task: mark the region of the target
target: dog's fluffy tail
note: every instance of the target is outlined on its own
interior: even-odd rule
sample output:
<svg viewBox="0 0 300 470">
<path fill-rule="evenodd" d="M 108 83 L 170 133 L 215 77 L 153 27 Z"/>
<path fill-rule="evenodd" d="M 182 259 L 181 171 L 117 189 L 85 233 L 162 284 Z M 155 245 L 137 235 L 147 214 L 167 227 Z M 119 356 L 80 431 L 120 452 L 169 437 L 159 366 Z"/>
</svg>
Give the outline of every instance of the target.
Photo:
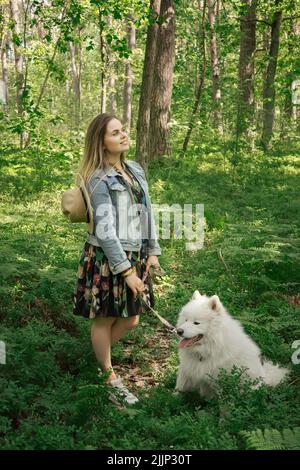
<svg viewBox="0 0 300 470">
<path fill-rule="evenodd" d="M 267 360 L 264 364 L 265 376 L 265 383 L 272 386 L 275 386 L 285 379 L 285 377 L 289 374 L 289 370 L 286 368 L 279 367 L 278 365 L 274 365 L 272 362 L 268 361 Z"/>
</svg>

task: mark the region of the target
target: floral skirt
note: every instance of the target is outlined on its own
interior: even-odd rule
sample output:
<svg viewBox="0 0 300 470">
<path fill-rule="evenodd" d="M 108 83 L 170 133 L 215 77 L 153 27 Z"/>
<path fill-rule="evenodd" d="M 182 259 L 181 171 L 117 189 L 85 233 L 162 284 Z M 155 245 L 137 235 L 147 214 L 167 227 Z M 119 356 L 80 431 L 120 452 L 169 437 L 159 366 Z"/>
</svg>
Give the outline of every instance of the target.
<svg viewBox="0 0 300 470">
<path fill-rule="evenodd" d="M 112 274 L 106 257 L 102 249 L 93 245 L 86 241 L 85 243 L 79 264 L 75 289 L 73 296 L 73 314 L 87 318 L 94 318 L 98 316 L 105 317 L 109 316 L 116 317 L 128 317 L 141 314 L 150 307 L 154 306 L 153 284 L 149 273 L 144 281 L 145 289 L 142 295 L 144 302 L 138 297 L 135 299 L 133 294 L 121 274 Z M 136 274 L 141 280 L 144 274 L 146 266 L 146 256 L 139 252 L 126 251 L 127 258 L 136 269 Z"/>
</svg>

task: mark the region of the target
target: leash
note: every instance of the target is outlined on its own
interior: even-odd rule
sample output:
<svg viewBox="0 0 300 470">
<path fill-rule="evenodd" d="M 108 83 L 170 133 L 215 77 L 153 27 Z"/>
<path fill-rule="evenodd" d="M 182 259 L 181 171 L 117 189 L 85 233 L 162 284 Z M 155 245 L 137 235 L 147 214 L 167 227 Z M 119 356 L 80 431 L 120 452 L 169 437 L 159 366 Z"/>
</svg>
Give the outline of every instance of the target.
<svg viewBox="0 0 300 470">
<path fill-rule="evenodd" d="M 166 327 L 170 332 L 176 334 L 177 337 L 178 333 L 177 335 L 177 329 L 164 318 L 160 315 L 150 306 L 148 304 L 144 299 L 142 296 L 141 292 L 139 295 L 138 293 L 138 298 L 143 302 L 145 306 L 153 312 L 157 317 Z"/>
</svg>

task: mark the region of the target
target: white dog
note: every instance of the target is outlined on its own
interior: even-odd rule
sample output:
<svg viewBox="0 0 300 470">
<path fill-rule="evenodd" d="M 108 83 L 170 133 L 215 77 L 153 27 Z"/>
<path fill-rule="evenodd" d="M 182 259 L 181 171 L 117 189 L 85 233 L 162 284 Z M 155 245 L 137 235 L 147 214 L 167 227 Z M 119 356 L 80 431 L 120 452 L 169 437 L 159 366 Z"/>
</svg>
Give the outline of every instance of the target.
<svg viewBox="0 0 300 470">
<path fill-rule="evenodd" d="M 178 333 L 182 338 L 179 344 L 179 351 L 180 363 L 177 377 L 176 390 L 181 391 L 197 391 L 204 397 L 211 398 L 214 394 L 213 379 L 217 377 L 221 368 L 231 372 L 233 366 L 247 368 L 246 373 L 253 379 L 261 378 L 264 383 L 275 386 L 287 375 L 288 369 L 281 368 L 268 361 L 263 363 L 260 349 L 244 331 L 240 323 L 231 317 L 222 304 L 217 294 L 210 298 L 195 291 L 190 302 L 183 307 L 179 315 L 176 327 Z"/>
</svg>

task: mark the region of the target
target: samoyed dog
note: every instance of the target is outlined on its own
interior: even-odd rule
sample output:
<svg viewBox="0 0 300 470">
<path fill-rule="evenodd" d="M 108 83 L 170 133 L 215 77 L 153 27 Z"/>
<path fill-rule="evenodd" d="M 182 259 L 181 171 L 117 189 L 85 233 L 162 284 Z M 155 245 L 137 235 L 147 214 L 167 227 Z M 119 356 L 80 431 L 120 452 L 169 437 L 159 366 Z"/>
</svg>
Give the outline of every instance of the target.
<svg viewBox="0 0 300 470">
<path fill-rule="evenodd" d="M 245 372 L 250 378 L 255 379 L 261 378 L 261 381 L 273 387 L 283 380 L 288 373 L 288 369 L 281 368 L 269 361 L 264 362 L 259 348 L 245 332 L 239 322 L 231 317 L 222 304 L 218 296 L 207 297 L 195 291 L 190 301 L 184 306 L 179 314 L 176 329 L 181 338 L 179 345 L 179 353 L 180 363 L 178 371 L 176 386 L 176 391 L 198 391 L 203 397 L 210 398 L 214 396 L 213 379 L 217 377 L 221 368 L 230 371 L 235 366 L 246 369 Z"/>
</svg>

